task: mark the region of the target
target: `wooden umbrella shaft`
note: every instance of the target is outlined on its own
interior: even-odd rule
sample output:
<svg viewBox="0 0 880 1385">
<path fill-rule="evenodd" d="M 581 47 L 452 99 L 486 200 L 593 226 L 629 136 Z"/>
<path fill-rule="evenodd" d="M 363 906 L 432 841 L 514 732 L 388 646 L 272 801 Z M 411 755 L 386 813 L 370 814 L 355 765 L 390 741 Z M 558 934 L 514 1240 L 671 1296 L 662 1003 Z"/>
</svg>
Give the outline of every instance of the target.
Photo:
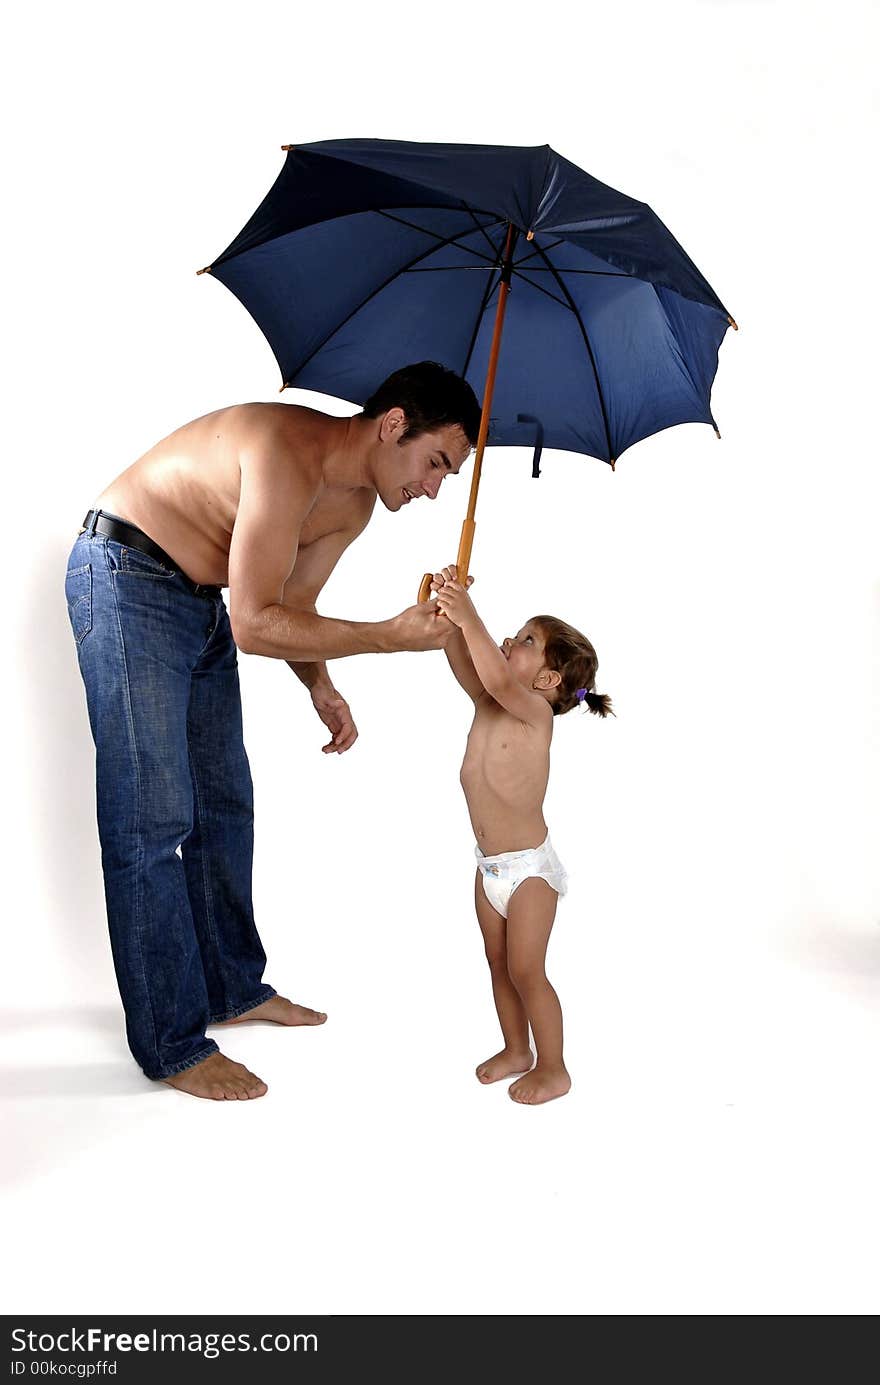
<svg viewBox="0 0 880 1385">
<path fill-rule="evenodd" d="M 483 456 L 489 431 L 490 415 L 507 299 L 510 288 L 513 254 L 517 233 L 516 227 L 509 223 L 502 258 L 499 294 L 486 378 L 467 512 L 462 528 L 456 564 L 459 582 L 466 584 L 475 530 L 475 510 L 480 481 Z M 423 603 L 429 598 L 432 574 L 425 574 L 420 585 L 418 600 Z"/>
<path fill-rule="evenodd" d="M 475 530 L 475 511 L 481 476 L 482 462 L 489 430 L 491 409 L 507 300 L 510 285 L 513 251 L 517 233 L 512 224 L 508 224 L 507 235 L 504 247 L 498 300 L 484 391 L 481 418 L 476 447 L 467 512 L 463 523 L 457 560 L 458 579 L 464 584 L 467 578 Z"/>
</svg>

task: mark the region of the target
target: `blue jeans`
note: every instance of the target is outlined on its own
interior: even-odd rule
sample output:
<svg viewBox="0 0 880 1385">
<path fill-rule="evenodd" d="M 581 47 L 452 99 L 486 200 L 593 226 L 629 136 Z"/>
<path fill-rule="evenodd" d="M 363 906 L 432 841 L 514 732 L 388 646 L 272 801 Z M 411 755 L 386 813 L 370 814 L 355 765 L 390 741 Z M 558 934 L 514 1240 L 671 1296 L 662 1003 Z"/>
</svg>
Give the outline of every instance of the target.
<svg viewBox="0 0 880 1385">
<path fill-rule="evenodd" d="M 85 531 L 73 545 L 66 577 L 66 596 L 96 749 L 97 811 L 110 939 L 131 1052 L 149 1078 L 160 1079 L 185 1070 L 217 1051 L 217 1044 L 205 1036 L 205 1026 L 238 1016 L 276 993 L 261 980 L 266 960 L 253 917 L 251 890 L 253 839 L 252 781 L 243 742 L 237 655 L 226 610 L 218 587 L 195 594 L 183 574 L 132 548 Z"/>
</svg>

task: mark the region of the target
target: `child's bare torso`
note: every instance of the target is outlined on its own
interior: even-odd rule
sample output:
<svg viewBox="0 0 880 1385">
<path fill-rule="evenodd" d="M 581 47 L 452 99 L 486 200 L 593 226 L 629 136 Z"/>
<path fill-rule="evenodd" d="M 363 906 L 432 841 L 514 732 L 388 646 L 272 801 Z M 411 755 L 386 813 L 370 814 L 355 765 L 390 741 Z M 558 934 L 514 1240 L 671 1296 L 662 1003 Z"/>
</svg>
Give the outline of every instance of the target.
<svg viewBox="0 0 880 1385">
<path fill-rule="evenodd" d="M 546 728 L 527 725 L 507 711 L 485 692 L 477 702 L 460 776 L 477 842 L 486 856 L 540 846 L 547 834 L 542 808 L 549 775 L 549 751 L 553 724 L 548 717 Z"/>
</svg>

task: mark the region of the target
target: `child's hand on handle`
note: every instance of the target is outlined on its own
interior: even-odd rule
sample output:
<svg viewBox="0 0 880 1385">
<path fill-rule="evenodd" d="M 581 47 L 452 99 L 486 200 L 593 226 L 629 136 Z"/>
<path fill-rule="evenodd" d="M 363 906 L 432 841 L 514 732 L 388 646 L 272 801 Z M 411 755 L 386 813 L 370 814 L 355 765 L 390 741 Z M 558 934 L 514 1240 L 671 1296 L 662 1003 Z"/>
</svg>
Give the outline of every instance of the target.
<svg viewBox="0 0 880 1385">
<path fill-rule="evenodd" d="M 435 595 L 446 582 L 458 582 L 457 566 L 452 564 L 443 568 L 440 573 L 435 573 L 432 580 L 431 587 Z M 474 580 L 473 576 L 468 576 L 466 585 L 469 590 Z"/>
<path fill-rule="evenodd" d="M 438 609 L 455 625 L 462 629 L 471 621 L 477 619 L 475 609 L 465 588 L 453 577 L 444 575 L 443 583 L 436 591 L 435 595 Z M 451 570 L 444 568 L 444 574 Z M 469 578 L 468 585 L 473 580 Z"/>
</svg>

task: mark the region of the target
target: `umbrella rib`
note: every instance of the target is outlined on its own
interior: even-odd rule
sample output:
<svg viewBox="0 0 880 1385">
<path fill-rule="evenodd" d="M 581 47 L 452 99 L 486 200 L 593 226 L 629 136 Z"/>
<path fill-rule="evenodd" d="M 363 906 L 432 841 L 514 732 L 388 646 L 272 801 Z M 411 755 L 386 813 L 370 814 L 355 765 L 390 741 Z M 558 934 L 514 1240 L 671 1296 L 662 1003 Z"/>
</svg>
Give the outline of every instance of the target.
<svg viewBox="0 0 880 1385">
<path fill-rule="evenodd" d="M 483 266 L 458 265 L 454 266 L 443 266 L 415 267 L 401 272 L 410 273 L 432 273 L 487 272 Z M 570 304 L 539 284 L 533 282 L 522 275 L 516 275 L 514 270 L 513 276 L 528 284 L 535 290 L 542 293 L 558 305 L 570 310 Z"/>
<path fill-rule="evenodd" d="M 447 244 L 453 243 L 455 237 L 441 238 L 439 245 L 434 245 L 420 254 L 408 264 L 398 268 L 351 310 L 308 354 L 299 364 L 284 383 L 289 386 L 296 377 L 333 336 L 338 332 L 390 283 L 400 275 L 407 272 L 422 260 Z M 381 211 L 379 215 L 388 215 Z M 468 227 L 468 234 L 472 233 Z M 427 234 L 437 235 L 432 232 Z"/>
<path fill-rule="evenodd" d="M 667 325 L 678 350 L 678 356 L 696 396 L 700 399 L 700 392 L 685 355 L 685 351 L 676 331 L 673 323 L 659 294 L 656 284 L 651 285 L 660 311 Z"/>
<path fill-rule="evenodd" d="M 477 214 L 468 204 L 463 202 L 464 207 L 472 218 L 477 229 L 480 230 L 493 252 L 493 256 L 497 256 L 497 249 L 488 234 L 483 224 L 477 218 Z M 489 213 L 483 213 L 492 217 L 495 214 Z"/>
<path fill-rule="evenodd" d="M 536 246 L 534 250 L 514 263 L 514 269 L 519 269 L 530 260 L 539 254 L 545 255 L 565 242 L 565 237 L 561 237 L 556 241 L 545 247 Z M 564 273 L 572 273 L 594 275 L 601 277 L 633 277 L 622 271 L 605 271 L 581 269 L 566 269 Z M 529 272 L 554 272 L 550 269 L 533 266 Z"/>
<path fill-rule="evenodd" d="M 569 274 L 589 275 L 597 277 L 621 277 L 633 279 L 640 277 L 635 275 L 631 275 L 621 271 L 603 271 L 571 268 L 567 268 L 562 272 Z M 536 266 L 534 266 L 525 272 L 530 273 L 553 272 L 555 271 Z M 643 279 L 642 282 L 648 282 Z M 515 269 L 520 266 L 516 265 Z"/>
<path fill-rule="evenodd" d="M 559 273 L 547 258 L 544 251 L 540 251 L 541 255 L 557 282 L 574 314 L 579 326 L 586 347 L 593 372 L 602 414 L 606 437 L 609 459 L 613 461 L 614 457 L 606 408 L 600 382 L 595 358 L 584 323 L 567 287 L 561 277 Z"/>
<path fill-rule="evenodd" d="M 533 282 L 521 274 L 516 274 L 515 266 L 512 272 L 514 277 L 527 284 L 537 291 L 542 293 L 560 306 L 571 309 L 571 303 L 558 297 L 539 284 Z"/>
<path fill-rule="evenodd" d="M 465 247 L 457 243 L 462 236 L 473 234 L 473 228 L 467 227 L 452 237 L 444 238 L 437 232 L 392 214 L 382 209 L 377 209 L 379 215 L 424 234 L 434 236 L 438 242 L 436 249 L 448 244 L 453 245 L 464 253 L 469 253 L 490 264 L 497 263 L 498 250 L 492 246 L 495 251 L 494 259 L 480 252 L 469 247 Z M 496 218 L 494 225 L 499 223 L 501 218 Z M 491 240 L 487 237 L 491 246 Z"/>
<path fill-rule="evenodd" d="M 498 282 L 494 273 L 489 276 L 488 284 L 479 308 L 465 360 L 460 375 L 465 379 L 482 321 L 489 301 Z"/>
<path fill-rule="evenodd" d="M 537 255 L 541 253 L 541 247 L 536 246 L 536 248 L 528 254 L 523 256 L 520 260 L 514 262 L 514 268 L 519 267 L 526 263 Z M 543 248 L 546 253 L 564 243 L 564 238 L 560 237 L 558 240 Z"/>
</svg>

